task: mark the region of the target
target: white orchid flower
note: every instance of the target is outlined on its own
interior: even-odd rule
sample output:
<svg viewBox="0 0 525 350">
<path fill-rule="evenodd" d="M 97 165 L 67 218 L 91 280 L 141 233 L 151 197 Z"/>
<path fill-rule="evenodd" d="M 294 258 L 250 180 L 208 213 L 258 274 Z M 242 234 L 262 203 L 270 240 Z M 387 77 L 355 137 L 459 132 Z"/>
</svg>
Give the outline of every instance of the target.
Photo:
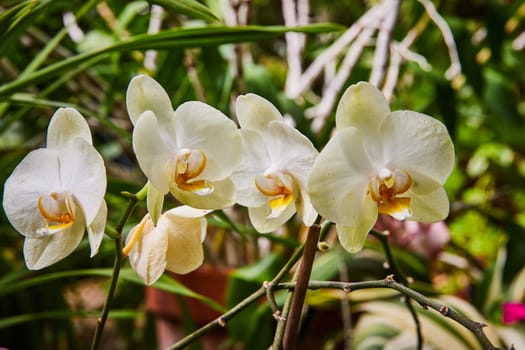
<svg viewBox="0 0 525 350">
<path fill-rule="evenodd" d="M 160 216 L 155 227 L 149 213 L 144 217 L 140 223 L 131 230 L 126 239 L 126 245 L 123 249 L 123 254 L 128 256 L 132 267 L 147 285 L 153 284 L 167 270 L 180 274 L 187 274 L 202 265 L 204 257 L 202 243 L 206 235 L 207 223 L 204 216 L 211 211 L 196 209 L 186 206 L 179 206 L 164 213 Z"/>
<path fill-rule="evenodd" d="M 192 101 L 184 103 L 173 112 L 170 99 L 160 84 L 148 76 L 139 75 L 130 82 L 127 92 L 127 107 L 131 121 L 134 125 L 133 138 L 133 146 L 139 165 L 155 190 L 148 191 L 155 194 L 155 200 L 148 202 L 148 208 L 157 209 L 151 214 L 155 218 L 159 214 L 158 210 L 163 207 L 158 203 L 169 192 L 182 203 L 199 209 L 220 209 L 233 205 L 236 199 L 235 188 L 229 177 L 241 159 L 241 143 L 239 134 L 235 123 L 218 110 L 202 102 Z"/>
<path fill-rule="evenodd" d="M 449 211 L 449 201 L 443 185 L 452 170 L 454 162 L 454 148 L 446 127 L 440 122 L 429 116 L 411 111 L 390 111 L 387 101 L 378 89 L 371 84 L 362 82 L 349 87 L 342 97 L 336 111 L 336 125 L 338 130 L 319 155 L 308 178 L 307 187 L 314 206 L 321 215 L 337 224 L 337 231 L 341 243 L 349 252 L 359 251 L 364 244 L 367 234 L 377 220 L 378 213 L 387 214 L 399 220 L 409 219 L 425 223 L 437 222 L 445 218 Z"/>
<path fill-rule="evenodd" d="M 6 181 L 3 202 L 5 212 L 13 227 L 25 237 L 24 246 L 24 254 L 27 267 L 33 270 L 42 269 L 68 256 L 79 244 L 83 237 L 84 232 L 87 228 L 92 257 L 97 253 L 103 237 L 107 214 L 107 208 L 104 199 L 106 188 L 106 176 L 104 163 L 102 158 L 92 145 L 91 134 L 87 123 L 80 113 L 72 108 L 59 108 L 53 116 L 48 127 L 47 136 L 47 147 L 30 152 L 20 163 Z"/>
<path fill-rule="evenodd" d="M 264 233 L 272 231 L 283 224 L 297 212 L 306 226 L 312 226 L 318 214 L 313 207 L 306 191 L 306 181 L 307 175 L 318 154 L 311 142 L 297 130 L 284 122 L 281 114 L 270 102 L 255 94 L 248 94 L 237 97 L 236 105 L 237 117 L 241 128 L 240 132 L 243 144 L 243 156 L 239 166 L 232 176 L 238 195 L 237 202 L 242 205 L 248 207 L 249 215 L 252 224 L 257 231 Z"/>
</svg>

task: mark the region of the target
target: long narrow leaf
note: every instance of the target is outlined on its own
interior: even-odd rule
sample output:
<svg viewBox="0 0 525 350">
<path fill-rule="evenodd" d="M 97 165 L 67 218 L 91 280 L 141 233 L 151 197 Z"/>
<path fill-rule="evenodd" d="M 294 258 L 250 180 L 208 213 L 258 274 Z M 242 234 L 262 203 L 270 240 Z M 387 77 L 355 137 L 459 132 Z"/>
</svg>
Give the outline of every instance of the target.
<svg viewBox="0 0 525 350">
<path fill-rule="evenodd" d="M 5 328 L 22 323 L 46 319 L 69 319 L 73 317 L 91 318 L 100 317 L 100 311 L 85 311 L 77 310 L 79 311 L 67 310 L 54 310 L 52 311 L 48 311 L 36 313 L 23 314 L 9 317 L 4 317 L 0 319 L 0 329 Z M 136 318 L 137 317 L 144 314 L 144 311 L 130 310 L 113 310 L 109 312 L 109 318 L 118 319 Z"/>
<path fill-rule="evenodd" d="M 162 49 L 181 47 L 198 47 L 206 45 L 214 45 L 254 41 L 269 39 L 283 34 L 290 31 L 309 33 L 315 33 L 332 32 L 340 30 L 340 26 L 329 24 L 317 24 L 291 28 L 280 26 L 261 27 L 257 26 L 235 27 L 226 27 L 222 26 L 195 28 L 172 29 L 155 34 L 143 34 L 132 37 L 126 40 L 104 48 L 90 52 L 80 54 L 48 66 L 37 71 L 25 77 L 4 85 L 0 87 L 0 96 L 12 94 L 32 84 L 60 74 L 96 56 L 104 56 L 114 52 L 119 52 L 135 50 Z"/>
<path fill-rule="evenodd" d="M 201 19 L 209 22 L 218 21 L 219 19 L 212 11 L 202 4 L 195 0 L 148 0 L 148 2 L 159 5 L 174 12 Z"/>
<path fill-rule="evenodd" d="M 19 290 L 39 285 L 53 280 L 71 277 L 92 276 L 96 276 L 111 277 L 112 269 L 107 268 L 93 269 L 75 270 L 51 273 L 17 281 L 10 280 L 7 284 L 0 284 L 0 296 L 15 292 Z M 214 301 L 200 294 L 194 292 L 178 282 L 166 276 L 162 276 L 153 286 L 153 287 L 173 293 L 197 299 L 203 302 L 214 309 L 221 312 L 225 311 L 221 305 Z M 139 284 L 144 284 L 132 269 L 122 269 L 120 275 L 122 279 Z"/>
</svg>

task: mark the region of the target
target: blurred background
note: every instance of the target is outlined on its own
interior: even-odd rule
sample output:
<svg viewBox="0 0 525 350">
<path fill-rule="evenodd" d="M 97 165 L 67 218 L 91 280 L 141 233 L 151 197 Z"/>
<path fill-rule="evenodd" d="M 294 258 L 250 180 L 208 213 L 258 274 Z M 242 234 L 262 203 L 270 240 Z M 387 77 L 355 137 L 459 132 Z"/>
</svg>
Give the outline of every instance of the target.
<svg viewBox="0 0 525 350">
<path fill-rule="evenodd" d="M 153 76 L 170 94 L 174 108 L 186 100 L 200 100 L 214 106 L 235 120 L 233 102 L 239 94 L 251 92 L 267 98 L 321 150 L 333 131 L 335 106 L 344 88 L 358 81 L 369 81 L 380 87 L 394 109 L 409 109 L 430 115 L 445 123 L 455 144 L 456 166 L 446 185 L 452 207 L 447 221 L 429 225 L 380 218 L 376 229 L 388 232 L 387 240 L 398 269 L 414 288 L 489 326 L 485 331 L 498 346 L 525 348 L 525 185 L 525 2 L 505 0 L 474 0 L 460 1 L 400 0 L 365 1 L 276 0 L 28 1 L 0 0 L 0 187 L 27 152 L 45 145 L 45 134 L 49 119 L 59 106 L 74 106 L 85 116 L 92 130 L 95 146 L 107 162 L 109 225 L 114 227 L 128 204 L 121 191 L 135 192 L 146 183 L 132 152 L 131 127 L 124 101 L 129 79 L 140 73 Z M 235 207 L 209 216 L 209 231 L 205 242 L 206 262 L 202 268 L 185 276 L 164 275 L 153 287 L 146 288 L 125 262 L 101 347 L 106 349 L 163 348 L 227 310 L 276 275 L 306 234 L 294 218 L 277 232 L 263 236 L 251 229 L 245 208 Z M 88 349 L 107 288 L 114 255 L 114 242 L 107 236 L 98 255 L 90 259 L 87 238 L 71 256 L 42 271 L 27 271 L 22 254 L 23 238 L 10 225 L 3 212 L 0 216 L 0 346 L 12 349 Z M 363 290 L 345 295 L 338 290 L 309 291 L 297 347 L 303 349 L 413 349 L 416 343 L 414 322 L 398 293 L 387 290 Z M 353 281 L 380 279 L 391 273 L 380 238 L 369 237 L 365 250 L 355 255 L 342 251 L 333 232 L 327 234 L 325 250 L 317 255 L 311 279 Z M 276 324 L 270 306 L 264 300 L 249 307 L 221 329 L 194 343 L 193 349 L 266 349 L 271 345 Z M 429 349 L 480 349 L 469 331 L 417 305 L 425 342 Z M 137 223 L 147 210 L 140 202 L 124 232 Z M 177 204 L 169 197 L 164 205 L 168 208 Z M 279 292 L 275 296 L 280 303 L 286 295 Z M 299 27 L 299 32 L 288 32 L 286 27 Z"/>
</svg>

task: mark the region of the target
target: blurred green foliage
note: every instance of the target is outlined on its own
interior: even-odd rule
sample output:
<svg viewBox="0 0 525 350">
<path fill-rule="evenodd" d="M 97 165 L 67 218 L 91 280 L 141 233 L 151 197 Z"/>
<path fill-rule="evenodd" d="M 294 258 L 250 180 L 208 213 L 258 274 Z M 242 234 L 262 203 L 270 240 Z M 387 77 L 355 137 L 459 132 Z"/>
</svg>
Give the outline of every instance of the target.
<svg viewBox="0 0 525 350">
<path fill-rule="evenodd" d="M 136 192 L 146 181 L 138 168 L 131 147 L 131 127 L 125 107 L 125 92 L 130 79 L 139 72 L 153 75 L 171 95 L 174 107 L 187 100 L 200 99 L 232 116 L 231 103 L 237 94 L 251 92 L 264 96 L 290 117 L 320 150 L 327 141 L 334 125 L 333 109 L 323 130 L 315 132 L 304 112 L 322 98 L 323 79 L 319 79 L 297 100 L 288 99 L 284 92 L 287 71 L 283 21 L 278 0 L 252 0 L 247 26 L 226 26 L 220 0 L 148 1 L 4 0 L 0 4 L 0 185 L 30 150 L 43 146 L 48 120 L 58 106 L 74 106 L 89 120 L 96 146 L 105 159 L 109 178 L 106 199 L 110 209 L 109 223 L 114 226 L 127 204 L 120 191 Z M 453 32 L 463 73 L 450 82 L 444 75 L 451 62 L 440 30 L 427 18 L 418 0 L 402 1 L 392 40 L 401 41 L 410 29 L 420 25 L 421 32 L 411 49 L 429 62 L 430 71 L 413 62 L 402 65 L 391 104 L 393 109 L 410 109 L 431 115 L 445 122 L 454 140 L 457 165 L 446 186 L 452 205 L 448 224 L 452 239 L 445 249 L 448 259 L 430 260 L 394 246 L 393 252 L 406 276 L 415 277 L 417 289 L 434 294 L 444 292 L 466 298 L 490 323 L 501 324 L 499 307 L 503 301 L 522 297 L 524 293 L 509 294 L 525 264 L 525 47 L 515 41 L 525 30 L 525 5 L 520 1 L 492 0 L 438 1 L 434 2 Z M 75 309 L 66 291 L 72 289 L 104 291 L 113 255 L 112 241 L 106 238 L 99 254 L 90 260 L 87 244 L 83 244 L 73 255 L 44 271 L 28 272 L 23 264 L 22 237 L 13 230 L 2 211 L 0 221 L 0 345 L 14 349 L 72 349 L 88 347 L 93 324 L 82 324 L 82 320 L 94 320 L 101 305 L 91 310 Z M 301 236 L 294 221 L 284 229 L 283 236 L 260 236 L 240 224 L 243 237 L 233 233 L 240 228 L 209 220 L 213 230 L 207 240 L 207 262 L 232 267 L 225 301 L 214 301 L 165 277 L 155 286 L 179 295 L 194 297 L 222 310 L 217 302 L 229 308 L 276 274 Z M 108 339 L 114 335 L 114 348 L 152 348 L 158 343 L 153 316 L 144 311 L 144 286 L 125 269 L 114 304 L 114 319 L 118 321 L 109 326 Z M 376 1 L 310 1 L 310 21 L 320 24 L 303 27 L 308 36 L 302 60 L 306 67 Z M 332 248 L 318 258 L 314 270 L 314 279 L 338 279 L 341 263 L 349 268 L 351 281 L 385 277 L 382 247 L 371 238 L 364 253 L 352 256 Z M 271 345 L 274 323 L 268 304 L 254 304 L 226 328 L 228 343 L 254 349 Z M 311 313 L 301 337 L 308 340 L 308 325 L 327 309 L 337 309 L 339 297 L 327 292 L 310 294 Z M 369 78 L 374 52 L 372 47 L 366 47 L 345 85 Z M 147 34 L 153 3 L 164 7 L 160 32 Z M 64 13 L 72 12 L 84 37 L 76 42 L 64 25 Z M 360 312 L 374 306 L 365 300 L 393 300 L 391 296 L 368 295 L 351 297 Z M 375 340 L 381 346 L 404 331 L 388 323 Z M 261 259 L 252 246 L 259 240 L 273 252 Z M 143 62 L 149 50 L 156 50 L 155 69 L 147 68 Z M 325 344 L 341 344 L 341 332 L 331 330 Z M 141 202 L 130 224 L 138 222 L 146 207 Z M 377 329 L 369 328 L 360 332 L 355 342 L 360 342 Z M 237 66 L 232 63 L 238 54 L 249 57 Z M 77 274 L 62 274 L 68 271 L 85 271 Z M 387 309 L 399 307 L 393 302 Z"/>
</svg>

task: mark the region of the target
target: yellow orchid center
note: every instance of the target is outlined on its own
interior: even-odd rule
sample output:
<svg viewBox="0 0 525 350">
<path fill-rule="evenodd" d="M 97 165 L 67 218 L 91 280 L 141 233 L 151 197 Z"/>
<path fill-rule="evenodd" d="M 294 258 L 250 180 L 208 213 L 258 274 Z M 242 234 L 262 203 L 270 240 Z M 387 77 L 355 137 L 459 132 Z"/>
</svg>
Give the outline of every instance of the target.
<svg viewBox="0 0 525 350">
<path fill-rule="evenodd" d="M 71 227 L 73 225 L 75 218 L 75 207 L 71 197 L 67 192 L 63 193 L 58 193 L 54 192 L 44 198 L 44 195 L 39 196 L 38 201 L 38 208 L 46 224 L 46 233 L 51 233 Z"/>
<path fill-rule="evenodd" d="M 268 200 L 269 211 L 266 216 L 270 218 L 279 216 L 290 204 L 293 200 L 294 196 L 293 197 L 292 181 L 291 177 L 280 172 L 269 169 L 262 176 L 258 174 L 255 178 L 255 185 L 260 192 L 267 196 L 272 198 Z"/>
<path fill-rule="evenodd" d="M 193 180 L 203 172 L 206 166 L 206 156 L 203 151 L 199 150 L 182 149 L 177 154 L 175 158 L 175 163 L 173 171 L 174 181 L 179 188 L 185 191 L 189 191 L 202 196 L 208 195 L 213 192 L 213 186 L 207 180 Z"/>
<path fill-rule="evenodd" d="M 379 213 L 387 214 L 399 220 L 404 220 L 411 216 L 412 213 L 409 207 L 410 203 L 410 198 L 397 196 L 406 192 L 412 186 L 412 179 L 408 172 L 404 170 L 396 169 L 392 171 L 384 168 L 379 171 L 378 175 L 371 178 L 368 185 L 368 192 L 373 200 L 377 203 Z"/>
</svg>

